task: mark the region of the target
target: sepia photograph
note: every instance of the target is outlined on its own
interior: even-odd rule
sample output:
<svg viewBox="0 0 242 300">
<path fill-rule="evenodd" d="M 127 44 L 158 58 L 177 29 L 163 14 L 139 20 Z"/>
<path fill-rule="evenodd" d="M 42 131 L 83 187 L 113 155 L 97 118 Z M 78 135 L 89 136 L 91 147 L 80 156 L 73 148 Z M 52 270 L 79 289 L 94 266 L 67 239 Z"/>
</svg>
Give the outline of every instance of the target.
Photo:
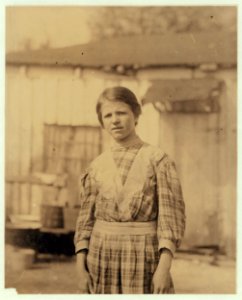
<svg viewBox="0 0 242 300">
<path fill-rule="evenodd" d="M 5 87 L 4 226 L 4 294 L 14 290 L 16 295 L 72 295 L 127 294 L 237 295 L 238 248 L 237 221 L 238 212 L 237 185 L 238 138 L 237 65 L 238 5 L 164 5 L 158 5 L 60 5 L 5 5 Z"/>
</svg>

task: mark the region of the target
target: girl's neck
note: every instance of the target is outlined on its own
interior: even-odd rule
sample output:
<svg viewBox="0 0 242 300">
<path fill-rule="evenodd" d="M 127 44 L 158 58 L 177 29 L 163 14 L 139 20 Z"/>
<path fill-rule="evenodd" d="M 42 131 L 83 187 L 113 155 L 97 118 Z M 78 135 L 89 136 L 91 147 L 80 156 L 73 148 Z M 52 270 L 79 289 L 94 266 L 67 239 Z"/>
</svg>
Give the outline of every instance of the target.
<svg viewBox="0 0 242 300">
<path fill-rule="evenodd" d="M 141 142 L 141 140 L 137 134 L 135 133 L 122 140 L 118 140 L 118 141 L 116 140 L 114 141 L 112 146 L 115 147 L 129 147 L 137 144 Z"/>
</svg>

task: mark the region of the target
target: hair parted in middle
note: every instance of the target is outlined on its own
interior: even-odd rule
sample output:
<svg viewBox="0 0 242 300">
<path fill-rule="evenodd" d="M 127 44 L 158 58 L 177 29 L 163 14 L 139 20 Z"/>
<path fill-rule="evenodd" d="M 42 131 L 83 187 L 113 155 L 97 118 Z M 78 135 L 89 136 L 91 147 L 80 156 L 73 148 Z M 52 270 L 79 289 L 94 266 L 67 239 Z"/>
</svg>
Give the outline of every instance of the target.
<svg viewBox="0 0 242 300">
<path fill-rule="evenodd" d="M 132 91 L 125 87 L 119 86 L 114 87 L 106 88 L 101 94 L 98 99 L 96 106 L 96 112 L 98 116 L 98 119 L 103 128 L 103 124 L 102 115 L 101 109 L 104 102 L 108 101 L 119 102 L 123 102 L 130 106 L 131 109 L 135 117 L 138 118 L 140 115 L 142 111 L 141 110 L 141 106 L 138 101 L 135 95 Z"/>
</svg>

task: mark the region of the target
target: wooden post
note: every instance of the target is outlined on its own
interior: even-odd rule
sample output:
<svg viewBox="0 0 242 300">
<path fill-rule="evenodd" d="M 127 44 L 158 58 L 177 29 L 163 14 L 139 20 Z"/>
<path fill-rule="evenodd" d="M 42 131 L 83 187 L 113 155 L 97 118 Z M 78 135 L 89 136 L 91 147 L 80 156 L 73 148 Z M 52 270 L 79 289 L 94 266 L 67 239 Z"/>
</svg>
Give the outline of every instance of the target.
<svg viewBox="0 0 242 300">
<path fill-rule="evenodd" d="M 39 79 L 35 80 L 32 80 L 33 88 L 33 94 L 32 117 L 32 144 L 31 167 L 31 172 L 38 171 L 43 171 L 44 167 L 44 160 L 43 162 L 44 156 L 43 150 L 44 144 L 44 107 L 45 99 L 44 101 L 45 93 L 45 84 L 43 79 Z"/>
</svg>

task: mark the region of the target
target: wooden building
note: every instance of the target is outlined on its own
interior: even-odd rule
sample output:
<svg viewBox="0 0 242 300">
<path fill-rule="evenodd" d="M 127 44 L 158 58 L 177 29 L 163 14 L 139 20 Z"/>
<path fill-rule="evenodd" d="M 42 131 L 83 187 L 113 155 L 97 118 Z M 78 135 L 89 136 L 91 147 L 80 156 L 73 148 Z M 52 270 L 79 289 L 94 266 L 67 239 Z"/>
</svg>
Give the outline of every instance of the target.
<svg viewBox="0 0 242 300">
<path fill-rule="evenodd" d="M 223 32 L 210 32 L 212 33 L 176 34 L 160 36 L 124 37 L 58 49 L 51 49 L 8 53 L 6 59 L 6 217 L 20 215 L 39 218 L 41 205 L 48 204 L 73 207 L 78 205 L 78 191 L 77 184 L 79 174 L 98 153 L 107 146 L 107 137 L 100 129 L 95 112 L 95 103 L 98 96 L 106 86 L 122 85 L 131 88 L 137 95 L 143 105 L 143 112 L 138 127 L 138 132 L 143 139 L 153 144 L 159 145 L 175 160 L 182 183 L 187 213 L 187 226 L 184 246 L 219 246 L 228 256 L 235 257 L 236 233 L 236 162 L 237 101 L 236 36 Z"/>
</svg>

